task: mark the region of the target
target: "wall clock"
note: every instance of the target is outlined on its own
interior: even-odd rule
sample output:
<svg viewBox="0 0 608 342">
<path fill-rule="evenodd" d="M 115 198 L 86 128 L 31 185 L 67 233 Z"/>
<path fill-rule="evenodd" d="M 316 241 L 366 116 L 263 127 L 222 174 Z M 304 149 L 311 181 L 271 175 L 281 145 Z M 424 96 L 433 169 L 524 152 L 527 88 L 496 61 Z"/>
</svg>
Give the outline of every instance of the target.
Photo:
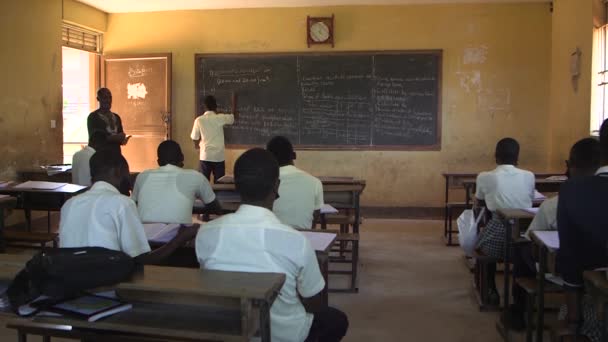
<svg viewBox="0 0 608 342">
<path fill-rule="evenodd" d="M 307 42 L 309 48 L 312 45 L 326 44 L 330 45 L 334 48 L 334 16 L 333 13 L 331 17 L 315 17 L 307 16 Z"/>
</svg>

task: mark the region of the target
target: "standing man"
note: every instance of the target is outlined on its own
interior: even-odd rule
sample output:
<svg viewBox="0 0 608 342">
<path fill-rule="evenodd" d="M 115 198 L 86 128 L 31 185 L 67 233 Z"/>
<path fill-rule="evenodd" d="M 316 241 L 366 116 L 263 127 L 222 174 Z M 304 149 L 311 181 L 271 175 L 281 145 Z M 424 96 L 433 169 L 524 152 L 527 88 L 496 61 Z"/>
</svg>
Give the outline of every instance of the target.
<svg viewBox="0 0 608 342">
<path fill-rule="evenodd" d="M 120 116 L 118 114 L 111 112 L 112 100 L 112 94 L 108 88 L 100 88 L 97 93 L 97 99 L 100 105 L 98 109 L 90 114 L 87 119 L 88 134 L 90 138 L 94 132 L 99 131 L 108 134 L 107 142 L 111 144 L 122 145 L 126 145 L 131 136 L 125 136 Z"/>
<path fill-rule="evenodd" d="M 214 183 L 225 174 L 225 163 L 224 126 L 233 124 L 238 115 L 236 112 L 236 99 L 234 94 L 232 100 L 232 112 L 235 114 L 216 114 L 217 106 L 215 97 L 207 95 L 204 99 L 205 113 L 195 119 L 191 135 L 193 141 L 196 149 L 200 149 L 200 170 L 208 180 L 211 180 L 211 173 L 213 173 L 214 179 Z"/>
</svg>

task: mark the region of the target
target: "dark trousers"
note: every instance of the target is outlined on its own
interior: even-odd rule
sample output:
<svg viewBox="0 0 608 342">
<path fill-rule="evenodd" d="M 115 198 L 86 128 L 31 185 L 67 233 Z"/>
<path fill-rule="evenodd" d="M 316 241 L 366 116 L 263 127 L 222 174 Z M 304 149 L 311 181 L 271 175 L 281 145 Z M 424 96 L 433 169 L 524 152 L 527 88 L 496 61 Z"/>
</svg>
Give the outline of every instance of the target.
<svg viewBox="0 0 608 342">
<path fill-rule="evenodd" d="M 211 182 L 211 175 L 213 172 L 214 179 L 214 183 L 217 183 L 217 180 L 225 175 L 225 161 L 218 162 L 204 161 L 200 161 L 200 170 L 207 179 Z"/>
<path fill-rule="evenodd" d="M 346 334 L 349 325 L 347 315 L 339 310 L 331 307 L 327 307 L 319 312 L 314 314 L 314 318 L 307 338 L 304 342 L 336 342 L 341 341 Z"/>
</svg>

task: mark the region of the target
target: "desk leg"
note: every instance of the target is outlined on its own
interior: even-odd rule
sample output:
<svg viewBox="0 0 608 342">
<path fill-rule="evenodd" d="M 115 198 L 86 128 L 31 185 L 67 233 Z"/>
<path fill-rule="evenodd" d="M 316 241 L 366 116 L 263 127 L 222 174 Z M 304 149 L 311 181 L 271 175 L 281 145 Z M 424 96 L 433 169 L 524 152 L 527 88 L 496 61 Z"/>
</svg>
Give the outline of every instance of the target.
<svg viewBox="0 0 608 342">
<path fill-rule="evenodd" d="M 447 208 L 449 193 L 449 180 L 447 176 L 445 178 L 445 200 L 444 205 L 445 203 L 444 212 L 444 238 L 446 238 L 448 234 L 448 206 Z"/>
<path fill-rule="evenodd" d="M 31 209 L 27 208 L 24 208 L 25 217 L 26 223 L 26 227 L 28 232 L 31 232 L 32 225 L 31 220 Z"/>
<path fill-rule="evenodd" d="M 503 220 L 503 224 L 505 227 L 505 235 L 504 258 L 503 262 L 504 266 L 504 274 L 503 305 L 504 320 L 505 340 L 506 342 L 510 342 L 510 325 L 508 312 L 509 308 L 510 298 L 510 255 L 512 227 L 513 222 L 510 220 Z"/>
<path fill-rule="evenodd" d="M 603 342 L 607 342 L 608 340 L 608 330 L 607 332 L 608 326 L 608 303 L 604 302 L 603 307 L 603 323 L 601 327 L 602 329 L 602 340 Z"/>
<path fill-rule="evenodd" d="M 27 334 L 25 332 L 19 331 L 18 332 L 18 342 L 27 342 Z"/>
<path fill-rule="evenodd" d="M 259 304 L 260 316 L 260 336 L 262 342 L 271 342 L 271 336 L 270 313 L 270 307 L 268 302 L 264 301 Z"/>
<path fill-rule="evenodd" d="M 354 197 L 355 201 L 355 221 L 353 227 L 353 233 L 357 234 L 359 233 L 360 213 L 360 193 L 359 191 L 355 191 Z"/>
<path fill-rule="evenodd" d="M 4 253 L 5 251 L 6 244 L 4 238 L 4 230 L 5 226 L 4 221 L 5 217 L 4 216 L 4 209 L 0 208 L 0 253 Z"/>
<path fill-rule="evenodd" d="M 544 330 L 544 289 L 545 275 L 547 267 L 547 248 L 543 245 L 540 246 L 539 265 L 539 271 L 537 276 L 538 280 L 537 302 L 537 306 L 538 314 L 537 312 L 536 337 L 536 342 L 542 342 L 543 338 Z"/>
</svg>

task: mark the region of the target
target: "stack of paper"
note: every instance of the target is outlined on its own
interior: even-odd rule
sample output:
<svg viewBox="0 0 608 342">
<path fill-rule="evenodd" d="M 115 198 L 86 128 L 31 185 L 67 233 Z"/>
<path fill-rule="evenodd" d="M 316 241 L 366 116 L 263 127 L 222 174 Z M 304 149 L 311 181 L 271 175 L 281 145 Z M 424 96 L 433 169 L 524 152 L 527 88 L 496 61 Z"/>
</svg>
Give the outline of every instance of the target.
<svg viewBox="0 0 608 342">
<path fill-rule="evenodd" d="M 569 178 L 567 176 L 563 175 L 556 175 L 548 177 L 547 176 L 546 180 L 553 181 L 565 181 Z"/>
<path fill-rule="evenodd" d="M 559 236 L 557 231 L 533 231 L 533 235 L 534 233 L 538 239 L 542 241 L 543 244 L 549 248 L 557 250 L 558 248 L 559 250 Z"/>
<path fill-rule="evenodd" d="M 546 199 L 546 196 L 541 193 L 535 189 L 534 192 L 534 200 L 542 200 Z"/>
<path fill-rule="evenodd" d="M 224 183 L 229 184 L 234 183 L 234 176 L 228 174 L 221 177 L 217 180 L 217 183 Z"/>
<path fill-rule="evenodd" d="M 313 249 L 317 251 L 326 251 L 329 246 L 336 238 L 336 234 L 332 233 L 321 232 L 307 231 L 301 231 L 304 235 L 309 241 Z"/>
<path fill-rule="evenodd" d="M 538 207 L 534 208 L 528 208 L 522 209 L 525 211 L 535 215 L 538 213 L 539 209 Z"/>
<path fill-rule="evenodd" d="M 145 231 L 148 241 L 152 242 L 161 243 L 167 243 L 173 239 L 177 234 L 180 228 L 180 224 L 151 223 L 146 223 L 144 226 Z"/>
</svg>

